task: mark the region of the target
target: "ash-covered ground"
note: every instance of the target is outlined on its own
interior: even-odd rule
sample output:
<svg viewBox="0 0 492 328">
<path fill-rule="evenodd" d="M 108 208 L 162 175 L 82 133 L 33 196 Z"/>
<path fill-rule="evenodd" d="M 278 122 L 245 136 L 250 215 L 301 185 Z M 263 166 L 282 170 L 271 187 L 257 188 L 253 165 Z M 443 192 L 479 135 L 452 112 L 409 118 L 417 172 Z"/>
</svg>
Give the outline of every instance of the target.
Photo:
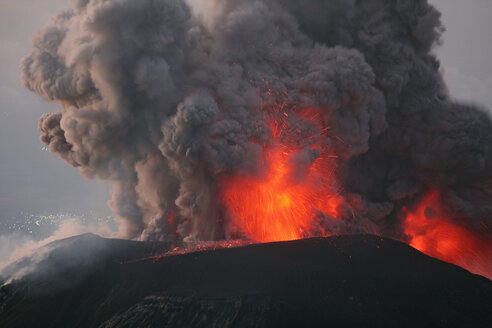
<svg viewBox="0 0 492 328">
<path fill-rule="evenodd" d="M 33 256 L 4 269 L 2 273 L 5 283 L 0 290 L 0 327 L 297 327 L 320 326 L 351 327 L 489 327 L 492 320 L 492 282 L 484 277 L 474 275 L 459 267 L 431 258 L 400 242 L 370 235 L 359 235 L 309 239 L 194 252 L 180 255 L 161 257 L 155 257 L 175 248 L 177 244 L 141 242 L 101 238 L 90 233 L 52 243 L 37 251 Z M 17 279 L 5 281 L 8 275 Z"/>
</svg>

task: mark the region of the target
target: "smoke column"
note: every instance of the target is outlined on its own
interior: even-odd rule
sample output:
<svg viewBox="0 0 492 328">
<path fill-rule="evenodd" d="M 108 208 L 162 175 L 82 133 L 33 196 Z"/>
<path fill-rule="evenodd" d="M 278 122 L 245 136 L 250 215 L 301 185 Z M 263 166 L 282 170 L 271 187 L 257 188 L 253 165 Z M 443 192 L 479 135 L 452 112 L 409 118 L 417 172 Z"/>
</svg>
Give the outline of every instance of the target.
<svg viewBox="0 0 492 328">
<path fill-rule="evenodd" d="M 432 53 L 444 29 L 440 21 L 440 13 L 424 0 L 332 0 L 255 0 L 203 1 L 163 0 L 71 0 L 72 8 L 58 14 L 33 37 L 33 51 L 21 61 L 22 81 L 28 89 L 60 104 L 60 111 L 42 116 L 39 122 L 42 142 L 86 177 L 113 181 L 113 194 L 109 204 L 119 220 L 122 235 L 140 240 L 213 240 L 241 238 L 260 241 L 278 240 L 340 233 L 369 232 L 393 236 L 413 244 L 429 231 L 428 222 L 441 222 L 470 235 L 490 255 L 492 216 L 492 123 L 487 113 L 476 105 L 456 103 L 448 93 L 440 71 L 439 61 Z"/>
</svg>

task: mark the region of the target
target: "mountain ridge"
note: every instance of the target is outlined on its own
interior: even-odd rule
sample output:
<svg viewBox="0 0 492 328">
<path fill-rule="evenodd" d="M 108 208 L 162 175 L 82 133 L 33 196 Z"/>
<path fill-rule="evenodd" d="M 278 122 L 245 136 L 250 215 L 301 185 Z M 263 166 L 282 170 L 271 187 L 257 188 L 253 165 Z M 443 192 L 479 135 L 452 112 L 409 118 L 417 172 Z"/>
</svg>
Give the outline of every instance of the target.
<svg viewBox="0 0 492 328">
<path fill-rule="evenodd" d="M 356 235 L 306 239 L 203 251 L 158 258 L 150 256 L 171 248 L 172 243 L 156 243 L 106 239 L 93 235 L 84 235 L 56 242 L 53 252 L 41 261 L 40 270 L 63 263 L 65 256 L 78 251 L 93 250 L 81 257 L 82 262 L 61 267 L 59 273 L 41 274 L 35 271 L 0 288 L 0 326 L 21 327 L 168 327 L 258 327 L 334 325 L 338 327 L 373 326 L 464 326 L 487 327 L 492 321 L 492 282 L 456 266 L 427 256 L 407 245 L 393 240 L 371 235 Z"/>
</svg>

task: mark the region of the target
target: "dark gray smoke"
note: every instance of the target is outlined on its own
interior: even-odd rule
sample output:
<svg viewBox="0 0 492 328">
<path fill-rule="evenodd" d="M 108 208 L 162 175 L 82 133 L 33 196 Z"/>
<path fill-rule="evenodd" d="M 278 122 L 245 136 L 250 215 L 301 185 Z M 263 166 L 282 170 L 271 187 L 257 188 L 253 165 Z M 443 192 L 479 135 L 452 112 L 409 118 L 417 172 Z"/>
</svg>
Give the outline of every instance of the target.
<svg viewBox="0 0 492 328">
<path fill-rule="evenodd" d="M 446 208 L 454 221 L 476 231 L 492 225 L 492 123 L 486 113 L 476 106 L 456 103 L 450 99 L 431 48 L 439 44 L 442 31 L 439 12 L 424 0 L 264 0 L 194 1 L 194 5 L 213 8 L 213 12 L 201 11 L 197 15 L 184 0 L 71 0 L 72 8 L 57 15 L 33 37 L 33 50 L 21 64 L 23 85 L 49 100 L 57 100 L 61 106 L 60 112 L 44 115 L 40 120 L 41 140 L 54 152 L 89 178 L 113 181 L 113 195 L 110 204 L 120 221 L 125 237 L 156 240 L 185 239 L 216 240 L 241 235 L 233 229 L 235 219 L 220 201 L 220 180 L 237 175 L 261 176 L 268 166 L 263 159 L 265 150 L 272 142 L 271 116 L 279 115 L 296 131 L 295 142 L 301 150 L 291 158 L 298 170 L 293 180 L 302 180 L 304 172 L 319 157 L 319 150 L 313 147 L 321 143 L 339 157 L 336 175 L 353 230 L 364 228 L 385 233 L 397 233 L 399 229 L 398 211 L 403 205 L 412 203 L 429 190 L 441 190 Z M 298 108 L 311 108 L 330 126 L 329 133 L 321 134 L 316 124 L 295 114 Z M 280 113 L 268 111 L 281 106 Z"/>
</svg>

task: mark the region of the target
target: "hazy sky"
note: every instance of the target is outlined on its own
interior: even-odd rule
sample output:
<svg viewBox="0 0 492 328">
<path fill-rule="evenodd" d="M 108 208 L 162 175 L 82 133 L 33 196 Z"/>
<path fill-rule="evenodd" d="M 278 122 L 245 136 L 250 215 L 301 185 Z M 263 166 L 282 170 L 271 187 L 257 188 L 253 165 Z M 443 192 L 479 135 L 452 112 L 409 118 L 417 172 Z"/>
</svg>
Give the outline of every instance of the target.
<svg viewBox="0 0 492 328">
<path fill-rule="evenodd" d="M 53 13 L 69 6 L 69 0 L 0 0 L 0 210 L 0 220 L 24 212 L 36 214 L 44 214 L 64 212 L 77 213 L 86 213 L 93 211 L 99 215 L 107 215 L 109 211 L 106 206 L 106 201 L 109 197 L 108 186 L 80 177 L 77 171 L 56 156 L 43 149 L 37 128 L 37 120 L 43 113 L 58 111 L 57 103 L 48 103 L 21 86 L 18 69 L 20 59 L 30 51 L 30 35 L 49 20 Z M 435 50 L 441 60 L 447 83 L 454 98 L 478 103 L 492 109 L 492 62 L 490 58 L 492 54 L 492 0 L 430 0 L 443 14 L 442 19 L 447 30 L 444 36 L 444 45 Z"/>
</svg>

